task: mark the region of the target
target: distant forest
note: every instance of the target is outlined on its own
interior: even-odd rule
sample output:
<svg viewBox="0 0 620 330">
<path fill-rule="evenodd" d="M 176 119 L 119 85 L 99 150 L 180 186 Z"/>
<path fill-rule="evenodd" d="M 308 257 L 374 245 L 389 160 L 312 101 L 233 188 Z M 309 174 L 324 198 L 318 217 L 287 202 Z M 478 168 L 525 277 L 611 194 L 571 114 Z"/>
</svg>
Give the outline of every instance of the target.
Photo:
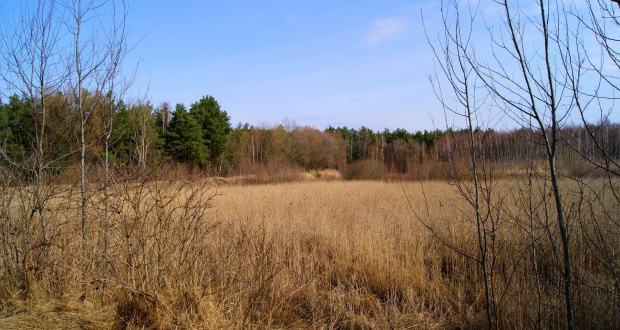
<svg viewBox="0 0 620 330">
<path fill-rule="evenodd" d="M 293 181 L 299 172 L 337 169 L 346 179 L 440 179 L 449 176 L 445 168 L 454 160 L 468 159 L 469 151 L 468 129 L 429 130 L 410 132 L 405 129 L 374 131 L 366 127 L 356 128 L 330 126 L 324 130 L 297 125 L 293 122 L 272 126 L 256 126 L 240 123 L 233 127 L 227 114 L 212 96 L 206 96 L 187 107 L 178 103 L 173 110 L 167 102 L 155 107 L 149 102 L 133 104 L 112 100 L 109 96 L 83 91 L 84 104 L 93 104 L 85 129 L 86 161 L 92 166 L 100 162 L 105 155 L 105 144 L 108 143 L 108 156 L 117 168 L 150 167 L 162 162 L 175 162 L 182 171 L 207 173 L 213 176 L 249 176 L 260 182 Z M 80 140 L 78 115 L 71 106 L 71 95 L 58 92 L 47 96 L 44 101 L 49 110 L 43 127 L 39 113 L 30 111 L 32 103 L 43 102 L 15 95 L 0 106 L 0 138 L 2 142 L 3 162 L 11 161 L 17 164 L 26 164 L 35 147 L 40 133 L 45 144 L 48 167 L 62 177 L 73 177 L 68 169 L 75 169 L 79 160 Z M 508 169 L 505 174 L 514 174 L 519 164 L 534 157 L 545 159 L 540 133 L 528 128 L 506 131 L 476 128 L 473 133 L 482 149 L 479 155 L 497 168 Z M 596 155 L 598 151 L 597 141 L 602 141 L 607 154 L 619 158 L 620 126 L 604 121 L 587 129 L 579 126 L 562 127 L 558 155 L 559 164 L 567 171 L 578 171 L 585 160 L 580 155 Z"/>
</svg>

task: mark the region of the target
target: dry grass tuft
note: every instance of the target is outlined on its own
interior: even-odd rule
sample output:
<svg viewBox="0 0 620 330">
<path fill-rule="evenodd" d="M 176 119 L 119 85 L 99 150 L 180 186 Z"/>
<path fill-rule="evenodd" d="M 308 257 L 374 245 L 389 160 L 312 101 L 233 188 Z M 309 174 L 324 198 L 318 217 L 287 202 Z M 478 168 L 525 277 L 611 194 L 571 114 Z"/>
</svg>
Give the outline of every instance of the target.
<svg viewBox="0 0 620 330">
<path fill-rule="evenodd" d="M 116 303 L 115 311 L 116 319 L 112 329 L 143 328 L 156 328 L 158 324 L 159 309 L 157 297 L 143 292 L 137 292 L 119 289 L 114 300 Z"/>
<path fill-rule="evenodd" d="M 111 328 L 114 323 L 114 314 L 111 308 L 98 306 L 87 302 L 72 301 L 68 299 L 49 299 L 42 300 L 13 300 L 19 307 L 9 314 L 4 314 L 0 321 L 0 329 L 100 329 Z"/>
</svg>

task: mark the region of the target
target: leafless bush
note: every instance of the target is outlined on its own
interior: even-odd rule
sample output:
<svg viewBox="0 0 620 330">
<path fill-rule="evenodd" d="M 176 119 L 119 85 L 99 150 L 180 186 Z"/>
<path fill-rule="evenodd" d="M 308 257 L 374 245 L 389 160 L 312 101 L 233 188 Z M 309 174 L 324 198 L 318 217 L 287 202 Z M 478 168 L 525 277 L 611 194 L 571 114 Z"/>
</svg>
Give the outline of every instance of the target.
<svg viewBox="0 0 620 330">
<path fill-rule="evenodd" d="M 360 161 L 347 165 L 344 175 L 344 178 L 348 180 L 382 180 L 386 179 L 388 173 L 386 168 L 383 162 L 371 159 L 370 159 Z"/>
</svg>

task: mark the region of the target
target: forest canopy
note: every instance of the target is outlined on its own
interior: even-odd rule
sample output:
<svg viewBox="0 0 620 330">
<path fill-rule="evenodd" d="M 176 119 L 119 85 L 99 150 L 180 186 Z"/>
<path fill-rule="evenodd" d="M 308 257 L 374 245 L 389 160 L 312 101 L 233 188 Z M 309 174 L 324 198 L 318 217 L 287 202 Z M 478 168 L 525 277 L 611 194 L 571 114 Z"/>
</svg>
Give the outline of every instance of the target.
<svg viewBox="0 0 620 330">
<path fill-rule="evenodd" d="M 113 129 L 109 137 L 110 156 L 116 166 L 127 167 L 171 161 L 191 171 L 204 171 L 213 175 L 227 176 L 269 174 L 276 181 L 282 172 L 336 169 L 344 174 L 352 164 L 360 163 L 379 168 L 381 174 L 373 178 L 395 177 L 423 179 L 421 168 L 437 163 L 446 162 L 453 157 L 466 157 L 467 129 L 429 130 L 410 132 L 405 129 L 374 131 L 366 127 L 356 128 L 330 126 L 323 130 L 305 126 L 257 126 L 239 123 L 232 128 L 229 117 L 213 96 L 207 95 L 190 105 L 189 111 L 184 104 L 177 104 L 172 112 L 167 102 L 154 107 L 150 102 L 129 104 L 121 100 L 111 100 L 109 96 L 84 92 L 84 102 L 99 103 L 92 111 L 90 120 L 85 123 L 86 159 L 93 164 L 104 155 L 105 127 L 110 118 Z M 70 109 L 70 97 L 61 91 L 44 98 L 50 109 L 45 123 L 43 140 L 47 142 L 48 156 L 53 162 L 51 166 L 60 174 L 78 160 L 79 141 L 75 138 L 79 131 L 79 125 Z M 29 104 L 41 101 L 13 95 L 0 108 L 0 118 L 3 124 L 0 130 L 5 156 L 2 161 L 7 167 L 11 161 L 26 163 L 35 146 L 35 129 L 41 124 L 38 116 L 28 111 Z M 507 165 L 515 165 L 525 159 L 525 141 L 536 138 L 536 134 L 526 128 L 510 131 L 474 128 L 476 139 L 484 140 L 484 155 L 488 160 Z M 593 152 L 592 137 L 581 126 L 564 127 L 562 131 L 567 138 L 566 143 L 560 145 L 560 160 L 566 159 L 567 167 L 577 159 L 580 152 Z M 620 142 L 619 125 L 605 122 L 596 126 L 595 135 L 605 139 L 605 145 L 610 154 L 618 157 Z M 447 177 L 444 173 L 436 169 L 425 174 L 434 178 Z M 114 106 L 110 117 L 107 107 L 111 102 Z M 364 178 L 363 174 L 346 176 L 350 178 Z"/>
</svg>

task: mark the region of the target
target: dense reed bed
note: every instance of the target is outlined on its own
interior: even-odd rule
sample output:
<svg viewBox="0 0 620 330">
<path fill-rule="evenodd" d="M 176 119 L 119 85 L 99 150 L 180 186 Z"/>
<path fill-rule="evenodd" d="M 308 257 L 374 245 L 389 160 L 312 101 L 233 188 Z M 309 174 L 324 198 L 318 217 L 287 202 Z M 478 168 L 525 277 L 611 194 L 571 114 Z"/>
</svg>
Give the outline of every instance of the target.
<svg viewBox="0 0 620 330">
<path fill-rule="evenodd" d="M 90 225 L 84 236 L 79 225 L 79 206 L 71 187 L 58 187 L 49 209 L 45 211 L 46 233 L 38 223 L 38 213 L 29 214 L 24 192 L 4 190 L 5 203 L 0 291 L 0 328 L 454 328 L 486 328 L 484 283 L 478 262 L 477 229 L 469 206 L 455 187 L 445 182 L 405 182 L 315 181 L 264 185 L 215 185 L 212 181 L 196 179 L 184 182 L 125 182 L 91 196 Z M 498 322 L 504 328 L 563 327 L 560 269 L 555 257 L 557 231 L 550 219 L 547 228 L 531 216 L 544 214 L 547 193 L 524 195 L 519 188 L 523 181 L 505 180 L 494 183 L 491 201 L 486 210 L 495 214 L 493 243 L 489 245 L 492 287 Z M 578 194 L 566 197 L 566 203 L 580 203 L 583 212 L 570 214 L 574 248 L 576 316 L 581 327 L 618 327 L 618 288 L 613 289 L 614 276 L 589 243 L 589 217 L 604 219 L 596 205 Z M 617 228 L 602 219 L 599 223 L 613 239 Z M 534 199 L 538 208 L 526 207 L 526 197 Z M 618 214 L 617 207 L 606 207 L 607 212 Z M 566 183 L 567 187 L 580 188 L 577 183 Z"/>
</svg>

